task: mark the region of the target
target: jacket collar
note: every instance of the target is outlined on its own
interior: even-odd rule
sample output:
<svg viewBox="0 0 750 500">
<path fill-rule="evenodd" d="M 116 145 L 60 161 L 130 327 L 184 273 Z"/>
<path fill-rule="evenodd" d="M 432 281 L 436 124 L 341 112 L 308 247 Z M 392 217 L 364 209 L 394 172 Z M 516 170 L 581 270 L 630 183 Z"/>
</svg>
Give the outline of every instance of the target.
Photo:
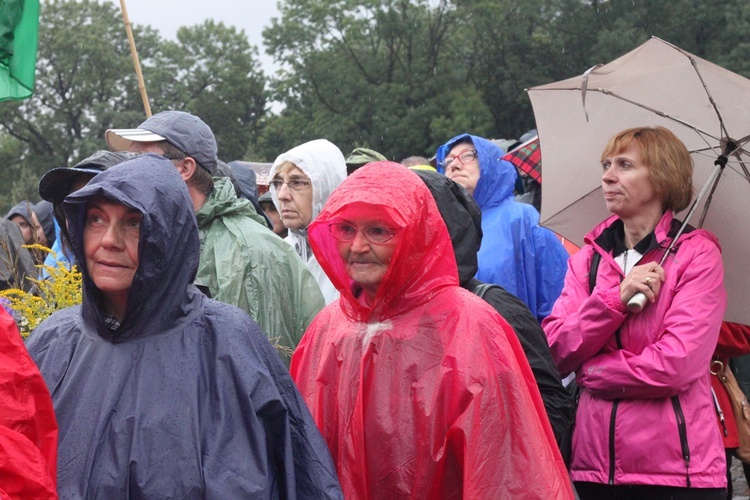
<svg viewBox="0 0 750 500">
<path fill-rule="evenodd" d="M 613 215 L 600 224 L 584 237 L 584 241 L 599 249 L 602 253 L 611 255 L 615 257 L 627 249 L 624 242 L 624 229 L 622 220 L 618 216 Z M 682 221 L 675 219 L 672 211 L 667 210 L 662 216 L 653 231 L 636 244 L 634 249 L 643 255 L 657 248 L 666 249 L 682 225 Z M 688 224 L 680 237 L 680 242 L 691 235 L 695 228 Z"/>
</svg>

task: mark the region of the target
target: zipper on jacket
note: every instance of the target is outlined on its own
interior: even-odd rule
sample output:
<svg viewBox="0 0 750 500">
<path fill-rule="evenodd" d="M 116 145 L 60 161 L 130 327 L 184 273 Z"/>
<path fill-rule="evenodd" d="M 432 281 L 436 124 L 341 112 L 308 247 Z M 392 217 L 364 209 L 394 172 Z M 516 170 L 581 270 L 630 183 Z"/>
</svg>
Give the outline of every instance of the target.
<svg viewBox="0 0 750 500">
<path fill-rule="evenodd" d="M 690 454 L 687 437 L 686 423 L 685 419 L 678 396 L 676 395 L 671 398 L 677 422 L 682 454 L 686 469 L 686 479 L 687 487 L 690 488 L 691 484 L 689 474 L 690 458 Z"/>
<path fill-rule="evenodd" d="M 727 428 L 723 410 L 721 408 L 714 390 L 711 387 L 712 398 L 716 409 L 717 415 L 718 415 L 723 429 L 723 433 L 724 437 L 728 437 L 728 430 Z"/>
<path fill-rule="evenodd" d="M 616 399 L 613 403 L 610 420 L 609 437 L 609 478 L 608 485 L 614 485 L 615 465 L 615 433 L 616 413 L 620 400 Z"/>
</svg>

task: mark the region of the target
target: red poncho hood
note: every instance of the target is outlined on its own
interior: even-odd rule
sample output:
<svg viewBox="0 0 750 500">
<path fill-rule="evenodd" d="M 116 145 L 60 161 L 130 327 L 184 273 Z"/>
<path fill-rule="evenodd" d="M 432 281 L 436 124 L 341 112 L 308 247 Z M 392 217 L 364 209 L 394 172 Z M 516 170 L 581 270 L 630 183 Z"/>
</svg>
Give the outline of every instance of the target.
<svg viewBox="0 0 750 500">
<path fill-rule="evenodd" d="M 312 248 L 321 266 L 341 294 L 341 306 L 346 316 L 359 321 L 375 321 L 413 308 L 428 301 L 444 287 L 458 285 L 458 273 L 454 253 L 447 229 L 433 198 L 421 179 L 413 172 L 399 164 L 383 161 L 369 164 L 348 177 L 332 194 L 318 218 L 310 226 L 309 235 Z M 383 217 L 389 220 L 393 227 L 405 229 L 399 245 L 392 257 L 392 264 L 382 282 L 371 309 L 360 304 L 354 294 L 356 286 L 348 276 L 334 240 L 329 233 L 328 225 L 339 220 L 356 218 L 368 205 L 374 205 L 381 209 Z"/>
</svg>

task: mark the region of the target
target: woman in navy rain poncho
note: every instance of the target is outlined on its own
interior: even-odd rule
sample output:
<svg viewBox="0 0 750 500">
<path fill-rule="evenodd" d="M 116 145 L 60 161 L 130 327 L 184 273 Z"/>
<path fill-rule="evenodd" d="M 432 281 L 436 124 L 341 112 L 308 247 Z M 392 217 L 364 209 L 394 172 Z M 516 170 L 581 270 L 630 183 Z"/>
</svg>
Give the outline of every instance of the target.
<svg viewBox="0 0 750 500">
<path fill-rule="evenodd" d="M 540 322 L 550 313 L 555 301 L 561 293 L 567 267 L 567 253 L 558 239 L 550 230 L 539 226 L 539 214 L 533 206 L 515 201 L 513 192 L 517 177 L 517 171 L 511 163 L 501 159 L 503 152 L 499 147 L 487 139 L 467 134 L 460 134 L 438 148 L 436 160 L 441 169 L 450 177 L 468 190 L 482 210 L 482 228 L 484 235 L 478 255 L 479 271 L 475 277 L 481 281 L 500 285 L 523 301 Z M 465 150 L 474 152 L 473 157 L 466 163 L 455 159 L 449 168 L 445 169 L 446 157 L 454 157 Z M 465 174 L 469 169 L 478 167 L 477 178 L 470 179 Z"/>
<path fill-rule="evenodd" d="M 193 208 L 185 185 L 169 160 L 147 154 L 118 165 L 95 177 L 87 186 L 67 197 L 64 204 L 74 252 L 83 274 L 83 304 L 53 314 L 34 331 L 27 344 L 50 389 L 60 428 L 58 486 L 62 498 L 340 498 L 341 494 L 328 450 L 279 357 L 251 318 L 240 309 L 208 299 L 192 285 L 199 259 L 199 239 Z M 99 254 L 90 254 L 90 235 L 102 220 L 109 221 L 110 231 L 131 231 L 138 226 L 136 266 L 123 308 L 112 308 L 116 293 L 100 289 Z M 119 226 L 96 211 L 109 204 L 127 211 L 127 218 Z M 110 246 L 109 263 L 125 255 L 112 249 L 120 240 L 114 237 L 100 248 Z"/>
</svg>

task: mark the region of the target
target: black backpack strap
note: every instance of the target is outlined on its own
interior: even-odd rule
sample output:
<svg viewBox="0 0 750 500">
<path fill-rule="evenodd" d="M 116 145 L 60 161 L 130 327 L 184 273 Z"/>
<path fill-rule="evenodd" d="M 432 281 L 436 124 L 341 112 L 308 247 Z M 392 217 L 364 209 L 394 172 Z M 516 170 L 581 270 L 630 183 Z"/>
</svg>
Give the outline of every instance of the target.
<svg viewBox="0 0 750 500">
<path fill-rule="evenodd" d="M 472 292 L 480 298 L 484 299 L 485 294 L 492 288 L 500 288 L 498 285 L 490 283 L 482 283 L 473 288 Z"/>
<path fill-rule="evenodd" d="M 568 433 L 563 442 L 561 449 L 566 465 L 570 468 L 570 456 L 572 452 L 572 437 L 576 422 L 577 411 L 582 390 L 574 378 L 566 387 L 573 402 L 571 425 Z M 591 261 L 589 277 L 589 294 L 591 294 L 595 288 L 598 269 L 601 259 L 601 254 L 595 250 Z"/>
<path fill-rule="evenodd" d="M 595 287 L 599 264 L 600 264 L 601 256 L 602 255 L 595 251 L 592 257 L 590 270 L 589 277 L 589 294 L 593 293 Z"/>
</svg>

